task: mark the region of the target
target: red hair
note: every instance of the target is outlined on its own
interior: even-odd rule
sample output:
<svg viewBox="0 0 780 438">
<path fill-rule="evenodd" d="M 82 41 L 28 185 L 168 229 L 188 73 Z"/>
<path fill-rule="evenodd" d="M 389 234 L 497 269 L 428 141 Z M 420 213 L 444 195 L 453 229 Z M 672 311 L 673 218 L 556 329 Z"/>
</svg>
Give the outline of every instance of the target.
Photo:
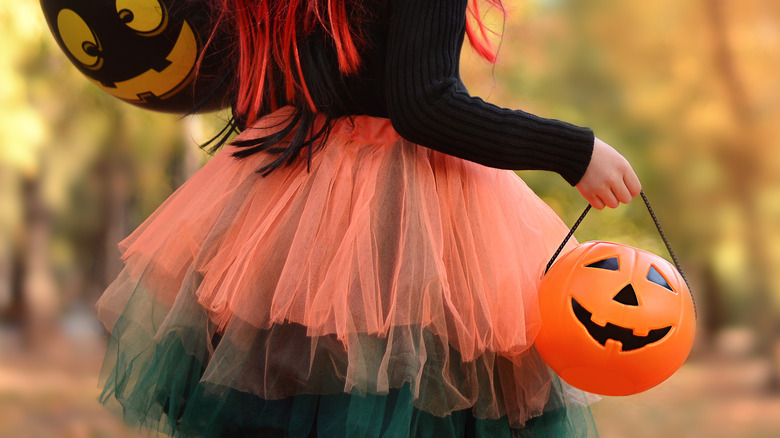
<svg viewBox="0 0 780 438">
<path fill-rule="evenodd" d="M 279 106 L 275 94 L 267 90 L 275 90 L 281 84 L 287 102 L 307 105 L 312 112 L 316 109 L 304 79 L 298 48 L 298 40 L 320 26 L 331 37 L 336 50 L 339 70 L 345 75 L 356 74 L 361 64 L 359 49 L 364 42 L 355 24 L 351 22 L 348 11 L 362 7 L 362 0 L 222 0 L 218 10 L 217 22 L 228 21 L 228 26 L 237 35 L 238 64 L 236 74 L 238 79 L 234 112 L 247 126 L 252 124 L 264 110 L 276 110 Z M 488 37 L 489 31 L 483 22 L 478 3 L 483 1 L 504 11 L 500 0 L 469 0 L 467 27 L 467 35 L 472 46 L 482 57 L 491 62 L 496 60 L 495 51 Z M 274 71 L 281 72 L 281 77 L 274 77 Z"/>
<path fill-rule="evenodd" d="M 479 55 L 491 63 L 496 63 L 496 48 L 494 48 L 489 38 L 489 34 L 497 34 L 485 25 L 479 7 L 480 0 L 470 0 L 468 6 L 469 19 L 467 19 L 466 27 L 466 31 L 470 44 Z M 488 5 L 498 8 L 503 16 L 507 14 L 500 0 L 484 0 Z"/>
</svg>

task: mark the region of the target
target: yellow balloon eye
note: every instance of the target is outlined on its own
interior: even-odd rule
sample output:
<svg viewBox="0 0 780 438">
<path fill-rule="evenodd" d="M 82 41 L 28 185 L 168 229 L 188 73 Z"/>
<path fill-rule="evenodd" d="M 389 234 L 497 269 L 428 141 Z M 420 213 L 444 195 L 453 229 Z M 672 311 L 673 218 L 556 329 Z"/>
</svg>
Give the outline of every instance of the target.
<svg viewBox="0 0 780 438">
<path fill-rule="evenodd" d="M 60 36 L 66 48 L 77 61 L 86 67 L 93 70 L 101 69 L 103 61 L 102 53 L 102 47 L 96 34 L 78 14 L 72 10 L 68 9 L 63 9 L 58 13 L 57 22 L 57 28 Z"/>
<path fill-rule="evenodd" d="M 145 36 L 153 36 L 158 34 L 166 28 L 168 19 L 168 12 L 164 5 L 158 0 L 116 0 L 116 10 L 120 19 L 124 24 L 138 33 Z"/>
</svg>

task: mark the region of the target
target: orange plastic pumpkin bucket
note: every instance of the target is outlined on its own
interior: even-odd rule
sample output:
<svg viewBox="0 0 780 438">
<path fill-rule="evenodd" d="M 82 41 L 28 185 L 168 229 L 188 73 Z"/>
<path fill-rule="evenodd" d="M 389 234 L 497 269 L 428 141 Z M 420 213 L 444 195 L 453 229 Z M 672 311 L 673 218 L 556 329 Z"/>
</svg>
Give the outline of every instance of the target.
<svg viewBox="0 0 780 438">
<path fill-rule="evenodd" d="M 692 347 L 695 331 L 695 306 L 687 283 L 680 270 L 663 258 L 649 252 L 622 244 L 607 242 L 586 242 L 569 251 L 550 267 L 542 279 L 539 296 L 542 324 L 535 345 L 550 367 L 566 382 L 585 391 L 605 395 L 629 395 L 652 388 L 670 377 L 685 361 Z"/>
</svg>

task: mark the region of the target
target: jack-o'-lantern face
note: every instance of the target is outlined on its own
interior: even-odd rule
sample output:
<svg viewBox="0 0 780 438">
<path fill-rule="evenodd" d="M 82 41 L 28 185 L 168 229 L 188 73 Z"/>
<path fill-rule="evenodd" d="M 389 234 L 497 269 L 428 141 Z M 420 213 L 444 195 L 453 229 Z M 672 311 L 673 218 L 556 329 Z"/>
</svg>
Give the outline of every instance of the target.
<svg viewBox="0 0 780 438">
<path fill-rule="evenodd" d="M 574 314 L 593 339 L 605 347 L 607 340 L 613 340 L 619 343 L 622 351 L 632 351 L 663 339 L 672 329 L 672 324 L 649 330 L 646 335 L 635 335 L 635 327 L 624 327 L 610 322 L 600 325 L 593 321 L 593 313 L 585 308 L 576 298 L 572 296 L 571 303 Z M 617 305 L 639 307 L 639 300 L 633 285 L 629 283 L 621 289 L 611 300 L 619 304 Z M 585 265 L 588 268 L 616 272 L 620 271 L 620 261 L 617 255 Z M 665 278 L 660 274 L 655 266 L 650 265 L 645 280 L 664 288 L 671 292 L 677 294 Z M 655 297 L 654 301 L 660 301 L 659 297 Z M 643 312 L 641 315 L 647 318 L 647 314 Z M 602 273 L 602 275 L 614 275 L 607 273 Z"/>
<path fill-rule="evenodd" d="M 193 11 L 207 16 L 206 8 L 194 9 L 181 0 L 41 0 L 41 4 L 54 36 L 71 61 L 87 76 L 103 90 L 125 101 L 150 109 L 178 111 L 190 109 L 182 108 L 181 97 L 187 90 L 190 103 L 193 99 L 192 84 L 199 55 L 202 48 L 201 39 L 194 21 L 200 24 L 206 21 L 201 17 L 192 17 Z M 214 84 L 200 84 L 207 87 Z"/>
<path fill-rule="evenodd" d="M 587 391 L 608 395 L 625 395 L 648 389 L 666 379 L 684 362 L 692 345 L 695 327 L 695 318 L 692 298 L 682 277 L 669 262 L 651 253 L 623 245 L 606 242 L 589 242 L 579 246 L 558 260 L 544 277 L 540 291 L 540 305 L 543 325 L 536 346 L 553 369 L 567 382 Z"/>
</svg>

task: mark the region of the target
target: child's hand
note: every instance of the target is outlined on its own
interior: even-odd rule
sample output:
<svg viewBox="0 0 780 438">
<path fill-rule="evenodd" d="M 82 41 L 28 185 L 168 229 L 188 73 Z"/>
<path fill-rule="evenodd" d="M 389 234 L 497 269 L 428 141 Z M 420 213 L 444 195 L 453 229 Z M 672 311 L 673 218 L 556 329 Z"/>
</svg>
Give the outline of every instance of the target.
<svg viewBox="0 0 780 438">
<path fill-rule="evenodd" d="M 596 137 L 590 163 L 579 183 L 575 186 L 592 207 L 600 210 L 606 207 L 615 208 L 621 203 L 628 203 L 640 193 L 641 185 L 637 176 L 626 159 L 613 148 Z"/>
</svg>

